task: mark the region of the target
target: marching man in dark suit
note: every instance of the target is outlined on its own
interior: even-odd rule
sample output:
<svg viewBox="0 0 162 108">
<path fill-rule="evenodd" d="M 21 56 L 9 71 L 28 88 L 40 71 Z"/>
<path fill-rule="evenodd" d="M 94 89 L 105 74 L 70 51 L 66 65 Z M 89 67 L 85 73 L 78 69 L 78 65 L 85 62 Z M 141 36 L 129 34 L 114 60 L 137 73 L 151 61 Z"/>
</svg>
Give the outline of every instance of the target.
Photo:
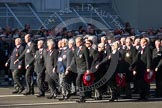
<svg viewBox="0 0 162 108">
<path fill-rule="evenodd" d="M 77 47 L 75 51 L 74 52 L 74 57 L 71 65 L 68 69 L 68 70 L 72 70 L 70 69 L 72 65 L 76 63 L 77 69 L 77 74 L 78 74 L 76 79 L 76 83 L 79 89 L 80 95 L 80 99 L 76 101 L 80 103 L 85 102 L 85 93 L 83 84 L 83 80 L 82 80 L 84 72 L 87 71 L 89 73 L 90 73 L 89 68 L 90 68 L 89 63 L 89 55 L 88 51 L 89 52 L 87 48 L 83 45 L 83 38 L 81 37 L 77 37 L 75 40 L 76 44 L 76 48 Z"/>
<path fill-rule="evenodd" d="M 23 94 L 25 95 L 30 95 L 30 94 L 34 95 L 34 89 L 33 76 L 34 68 L 34 64 L 32 64 L 29 66 L 27 66 L 32 59 L 33 59 L 35 55 L 36 49 L 35 43 L 31 41 L 31 36 L 32 35 L 28 34 L 26 35 L 25 36 L 25 40 L 26 44 L 27 44 L 25 49 L 23 53 L 22 53 L 14 63 L 16 63 L 21 60 L 25 57 L 25 65 L 26 71 L 25 75 L 27 87 L 26 93 Z"/>
<path fill-rule="evenodd" d="M 76 64 L 75 64 L 71 67 L 72 69 L 72 71 L 71 71 L 66 74 L 65 75 L 65 79 L 67 84 L 70 85 L 70 87 L 68 85 L 68 89 L 67 89 L 69 93 L 68 94 L 68 96 L 67 94 L 68 98 L 71 96 L 69 95 L 70 93 L 71 91 L 70 92 L 71 89 L 69 88 L 74 88 L 72 90 L 73 90 L 73 94 L 76 94 L 76 78 L 77 74 L 76 71 L 77 73 L 76 68 Z M 70 39 L 68 42 L 67 57 L 67 66 L 68 68 L 71 64 L 71 62 L 74 56 L 74 52 L 73 54 L 75 47 L 75 43 L 74 39 Z M 71 86 L 72 84 L 75 86 Z"/>
<path fill-rule="evenodd" d="M 145 72 L 150 72 L 151 64 L 152 56 L 151 49 L 148 45 L 148 40 L 146 38 L 142 38 L 140 44 L 141 46 L 139 51 L 135 59 L 135 60 L 131 66 L 131 68 L 129 69 L 136 67 L 136 73 L 133 74 L 135 74 L 138 81 L 138 84 L 140 96 L 139 100 L 147 100 L 149 93 L 149 85 L 144 79 Z"/>
<path fill-rule="evenodd" d="M 31 67 L 29 66 L 33 64 L 34 61 L 34 70 L 37 74 L 37 83 L 39 91 L 39 95 L 36 96 L 39 97 L 44 97 L 45 95 L 45 90 L 44 86 L 45 78 L 45 56 L 46 50 L 43 48 L 44 42 L 43 40 L 39 40 L 37 44 L 38 50 L 36 52 L 35 56 L 29 63 L 26 67 L 29 68 L 27 67 Z"/>
<path fill-rule="evenodd" d="M 92 40 L 87 40 L 85 41 L 85 45 L 88 49 L 89 53 L 89 63 L 90 67 L 92 67 L 92 63 L 97 54 L 97 50 L 96 50 L 92 47 L 93 43 Z M 86 93 L 85 91 L 86 98 L 91 98 L 92 97 L 91 94 L 92 96 L 92 91 L 87 91 Z"/>
<path fill-rule="evenodd" d="M 15 64 L 14 63 L 14 62 L 21 54 L 24 50 L 24 48 L 21 44 L 21 39 L 20 38 L 16 38 L 15 41 L 15 46 L 16 46 L 13 51 L 10 57 L 6 63 L 5 66 L 7 67 L 10 62 L 10 68 L 12 72 L 13 79 L 15 84 L 17 84 L 18 88 L 16 91 L 12 92 L 13 94 L 17 93 L 21 94 L 24 89 L 24 87 L 20 80 L 20 78 L 22 74 L 21 72 L 23 71 L 21 71 L 22 67 L 22 60 L 18 62 Z"/>
<path fill-rule="evenodd" d="M 45 63 L 46 69 L 46 79 L 48 83 L 50 91 L 50 95 L 46 98 L 49 99 L 56 98 L 57 94 L 56 84 L 56 80 L 58 80 L 57 73 L 56 74 L 56 69 L 58 57 L 58 52 L 55 48 L 55 44 L 53 40 L 51 39 L 47 41 L 48 51 L 46 55 L 46 65 Z"/>
<path fill-rule="evenodd" d="M 160 40 L 156 40 L 155 43 L 155 47 L 153 51 L 153 69 L 154 69 L 156 73 L 155 77 L 156 75 L 155 79 L 156 77 L 156 97 L 162 97 L 162 54 L 161 41 Z"/>
<path fill-rule="evenodd" d="M 126 74 L 126 88 L 125 86 L 126 92 L 126 97 L 124 98 L 130 98 L 132 97 L 131 94 L 130 82 L 134 81 L 133 80 L 133 72 L 128 70 L 130 69 L 129 68 L 130 66 L 133 62 L 136 56 L 137 52 L 136 48 L 133 46 L 133 40 L 130 38 L 126 38 L 125 45 L 126 45 L 125 49 L 124 49 L 120 52 L 122 52 L 122 62 L 121 67 L 122 65 L 122 72 L 123 70 Z"/>
</svg>

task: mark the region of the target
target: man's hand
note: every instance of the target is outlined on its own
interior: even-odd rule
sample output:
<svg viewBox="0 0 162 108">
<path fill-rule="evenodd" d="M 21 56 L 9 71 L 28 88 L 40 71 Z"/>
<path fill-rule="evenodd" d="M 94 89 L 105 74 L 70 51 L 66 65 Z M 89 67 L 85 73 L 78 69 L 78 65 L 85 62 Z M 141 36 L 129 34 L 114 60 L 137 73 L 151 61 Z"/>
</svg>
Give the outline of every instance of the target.
<svg viewBox="0 0 162 108">
<path fill-rule="evenodd" d="M 20 65 L 18 65 L 18 69 L 21 69 L 22 66 Z"/>
<path fill-rule="evenodd" d="M 71 69 L 70 65 L 69 67 L 66 68 L 66 71 L 70 71 Z"/>
<path fill-rule="evenodd" d="M 86 74 L 90 74 L 90 70 L 85 71 L 88 73 Z"/>
<path fill-rule="evenodd" d="M 137 72 L 135 71 L 133 71 L 133 75 L 136 75 Z"/>
<path fill-rule="evenodd" d="M 55 73 L 55 68 L 53 68 L 52 72 Z"/>
<path fill-rule="evenodd" d="M 18 59 L 14 61 L 14 64 L 16 64 L 19 60 Z"/>
<path fill-rule="evenodd" d="M 67 69 L 65 72 L 65 75 L 68 75 L 69 73 L 69 71 Z"/>
<path fill-rule="evenodd" d="M 95 68 L 98 69 L 99 67 L 99 65 L 96 65 Z"/>
<path fill-rule="evenodd" d="M 8 65 L 8 63 L 5 63 L 5 67 L 9 66 Z"/>
<path fill-rule="evenodd" d="M 155 68 L 155 72 L 159 71 L 158 70 L 158 68 Z"/>
<path fill-rule="evenodd" d="M 147 69 L 147 72 L 150 72 L 150 69 Z"/>
<path fill-rule="evenodd" d="M 110 56 L 109 54 L 108 59 L 111 59 L 111 55 Z"/>
<path fill-rule="evenodd" d="M 24 68 L 27 69 L 29 68 L 29 65 L 28 65 Z"/>
</svg>

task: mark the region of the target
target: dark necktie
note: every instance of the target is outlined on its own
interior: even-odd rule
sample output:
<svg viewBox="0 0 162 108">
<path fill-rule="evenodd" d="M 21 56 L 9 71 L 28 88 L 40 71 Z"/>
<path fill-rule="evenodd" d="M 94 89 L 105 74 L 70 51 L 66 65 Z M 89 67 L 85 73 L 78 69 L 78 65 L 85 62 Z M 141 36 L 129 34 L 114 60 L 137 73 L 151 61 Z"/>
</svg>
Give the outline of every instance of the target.
<svg viewBox="0 0 162 108">
<path fill-rule="evenodd" d="M 77 55 L 78 56 L 80 52 L 80 48 L 78 48 Z"/>
</svg>

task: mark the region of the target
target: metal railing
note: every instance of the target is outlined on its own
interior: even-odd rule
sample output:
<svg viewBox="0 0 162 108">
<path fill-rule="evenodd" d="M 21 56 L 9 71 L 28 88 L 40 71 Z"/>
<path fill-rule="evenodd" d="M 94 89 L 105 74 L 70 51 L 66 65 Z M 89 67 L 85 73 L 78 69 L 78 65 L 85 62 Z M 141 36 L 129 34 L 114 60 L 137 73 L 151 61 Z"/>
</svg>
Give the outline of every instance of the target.
<svg viewBox="0 0 162 108">
<path fill-rule="evenodd" d="M 56 17 L 60 18 L 59 19 L 66 28 L 67 26 L 67 25 L 64 21 L 57 13 L 56 11 L 55 13 Z"/>
<path fill-rule="evenodd" d="M 27 4 L 29 5 L 27 5 L 28 7 L 35 16 L 37 19 L 41 24 L 44 28 L 47 28 L 45 24 L 44 24 L 40 18 L 31 6 L 32 5 Z"/>
<path fill-rule="evenodd" d="M 112 28 L 104 19 L 99 13 L 97 10 L 98 9 L 94 7 L 90 4 L 87 5 L 91 7 L 89 8 L 93 8 L 92 9 L 98 16 L 105 24 L 109 29 L 113 29 Z"/>
<path fill-rule="evenodd" d="M 7 8 L 9 11 L 13 16 L 18 23 L 21 27 L 22 28 L 24 28 L 21 22 L 20 21 L 14 13 L 7 3 L 4 3 Z"/>
<path fill-rule="evenodd" d="M 87 25 L 87 23 L 86 22 L 80 14 L 73 8 L 72 9 L 74 12 L 84 24 L 86 27 Z"/>
</svg>

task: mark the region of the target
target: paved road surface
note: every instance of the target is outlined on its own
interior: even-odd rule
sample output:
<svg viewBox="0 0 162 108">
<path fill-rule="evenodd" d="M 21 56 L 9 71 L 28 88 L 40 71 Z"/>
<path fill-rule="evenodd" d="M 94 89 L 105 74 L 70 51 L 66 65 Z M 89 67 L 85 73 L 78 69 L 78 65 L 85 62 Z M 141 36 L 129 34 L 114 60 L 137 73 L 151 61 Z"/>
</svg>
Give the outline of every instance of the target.
<svg viewBox="0 0 162 108">
<path fill-rule="evenodd" d="M 0 87 L 0 108 L 162 108 L 162 98 L 151 98 L 147 101 L 143 102 L 139 101 L 137 101 L 136 97 L 133 97 L 133 99 L 119 99 L 118 102 L 108 102 L 108 100 L 107 99 L 98 101 L 96 101 L 93 99 L 88 99 L 86 103 L 80 104 L 79 104 L 74 101 L 78 98 L 77 96 L 73 96 L 71 100 L 67 101 L 58 101 L 58 99 L 47 100 L 46 98 L 37 98 L 35 95 L 25 96 L 21 94 L 17 95 L 10 94 L 13 90 L 13 88 L 11 87 Z"/>
</svg>

